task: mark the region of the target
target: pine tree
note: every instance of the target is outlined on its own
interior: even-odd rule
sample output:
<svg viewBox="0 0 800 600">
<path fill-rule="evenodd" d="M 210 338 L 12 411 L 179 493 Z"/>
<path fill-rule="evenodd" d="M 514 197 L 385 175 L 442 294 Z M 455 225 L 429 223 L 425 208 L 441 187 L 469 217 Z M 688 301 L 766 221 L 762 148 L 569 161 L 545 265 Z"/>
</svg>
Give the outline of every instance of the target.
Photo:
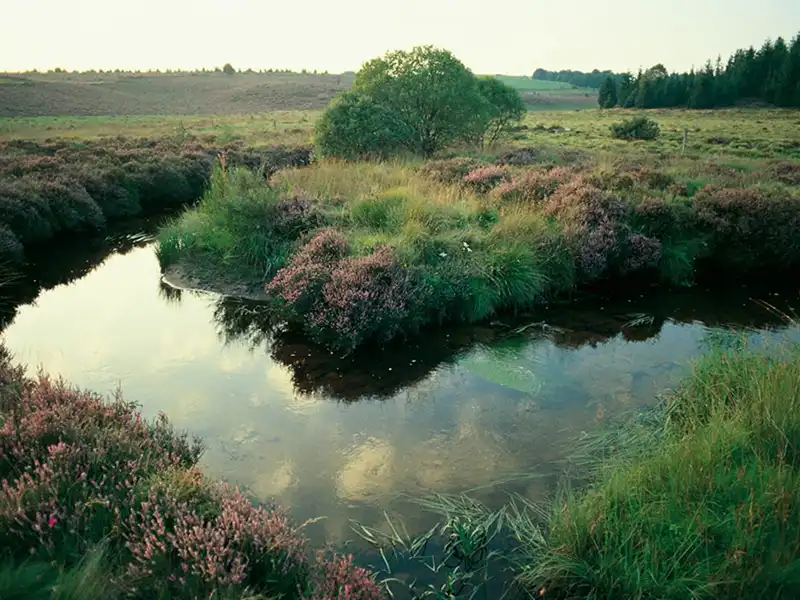
<svg viewBox="0 0 800 600">
<path fill-rule="evenodd" d="M 608 76 L 603 82 L 599 90 L 598 97 L 598 102 L 601 108 L 612 108 L 616 106 L 618 100 L 617 96 L 616 85 L 612 77 Z"/>
</svg>

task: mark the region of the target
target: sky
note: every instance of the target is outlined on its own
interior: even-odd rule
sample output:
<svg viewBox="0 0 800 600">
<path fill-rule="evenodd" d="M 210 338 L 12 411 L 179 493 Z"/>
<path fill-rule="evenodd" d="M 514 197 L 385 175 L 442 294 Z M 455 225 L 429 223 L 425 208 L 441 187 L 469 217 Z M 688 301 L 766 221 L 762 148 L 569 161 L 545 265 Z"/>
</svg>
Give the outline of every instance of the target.
<svg viewBox="0 0 800 600">
<path fill-rule="evenodd" d="M 599 0 L 423 0 L 280 0 L 0 0 L 0 71 L 43 70 L 60 67 L 70 70 L 105 69 L 179 69 L 212 68 L 230 61 L 237 69 L 286 68 L 339 72 L 358 69 L 363 62 L 393 49 L 407 49 L 425 43 L 449 49 L 476 73 L 531 74 L 536 68 L 588 70 L 595 68 L 625 71 L 662 63 L 671 71 L 687 70 L 721 54 L 724 59 L 739 47 L 760 46 L 766 38 L 793 38 L 800 30 L 800 0 L 616 0 L 612 3 Z"/>
</svg>

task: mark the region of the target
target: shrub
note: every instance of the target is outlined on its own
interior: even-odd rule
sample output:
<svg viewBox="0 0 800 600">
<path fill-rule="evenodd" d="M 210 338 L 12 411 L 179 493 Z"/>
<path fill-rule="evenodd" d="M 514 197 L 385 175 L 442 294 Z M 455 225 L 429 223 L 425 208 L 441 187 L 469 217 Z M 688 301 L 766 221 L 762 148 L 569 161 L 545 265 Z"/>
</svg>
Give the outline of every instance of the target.
<svg viewBox="0 0 800 600">
<path fill-rule="evenodd" d="M 776 176 L 778 180 L 788 185 L 800 186 L 800 163 L 782 162 L 775 165 L 774 170 Z"/>
<path fill-rule="evenodd" d="M 712 253 L 715 261 L 747 269 L 763 266 L 785 266 L 800 262 L 800 198 L 776 193 L 766 193 L 756 189 L 731 188 L 715 189 L 708 186 L 692 198 L 692 206 L 699 227 L 710 235 L 710 242 L 713 246 Z"/>
<path fill-rule="evenodd" d="M 412 274 L 398 262 L 392 247 L 379 247 L 370 256 L 346 258 L 334 268 L 329 279 L 323 286 L 321 296 L 306 323 L 306 327 L 313 339 L 340 350 L 351 351 L 366 340 L 387 341 L 404 331 L 413 331 L 423 317 L 418 308 L 424 301 L 422 291 Z"/>
<path fill-rule="evenodd" d="M 0 266 L 5 261 L 16 263 L 22 262 L 24 257 L 24 252 L 22 244 L 8 226 L 0 223 Z"/>
<path fill-rule="evenodd" d="M 540 161 L 540 152 L 537 148 L 531 147 L 526 147 L 522 148 L 519 148 L 506 152 L 494 162 L 499 165 L 518 166 L 525 166 L 535 164 Z"/>
<path fill-rule="evenodd" d="M 520 201 L 532 203 L 539 203 L 554 193 L 559 186 L 574 177 L 574 173 L 571 169 L 564 167 L 556 167 L 549 170 L 527 170 L 512 177 L 511 181 L 505 181 L 493 190 L 493 196 L 503 202 L 509 202 Z"/>
<path fill-rule="evenodd" d="M 484 165 L 477 159 L 468 157 L 456 157 L 452 158 L 427 161 L 419 168 L 419 172 L 424 176 L 440 183 L 448 184 L 461 183 L 466 175 Z"/>
<path fill-rule="evenodd" d="M 479 130 L 481 134 L 481 141 L 493 144 L 502 136 L 509 132 L 514 123 L 520 122 L 525 115 L 526 107 L 518 91 L 494 77 L 488 76 L 478 77 L 478 91 L 488 101 L 489 107 L 488 120 L 485 124 L 479 122 Z"/>
<path fill-rule="evenodd" d="M 612 138 L 626 140 L 652 140 L 657 138 L 661 132 L 658 123 L 644 116 L 640 116 L 625 120 L 621 122 L 615 123 L 610 126 Z"/>
<path fill-rule="evenodd" d="M 544 207 L 547 214 L 558 218 L 563 225 L 565 235 L 570 242 L 575 252 L 577 266 L 584 279 L 594 279 L 604 274 L 617 264 L 622 252 L 621 245 L 627 236 L 626 217 L 630 211 L 628 205 L 619 198 L 589 185 L 582 177 L 576 177 L 570 182 L 559 187 L 557 191 L 549 198 Z"/>
<path fill-rule="evenodd" d="M 378 103 L 368 96 L 350 92 L 346 93 L 327 109 L 316 124 L 316 145 L 321 155 L 351 159 L 372 157 L 381 159 L 413 149 L 413 131 L 397 112 L 391 108 Z"/>
<path fill-rule="evenodd" d="M 506 168 L 494 165 L 486 165 L 488 166 L 479 167 L 469 172 L 462 180 L 466 186 L 480 193 L 486 193 L 501 183 L 508 180 L 509 174 Z"/>
<path fill-rule="evenodd" d="M 313 310 L 321 296 L 323 287 L 330 279 L 335 265 L 349 254 L 349 245 L 347 239 L 337 230 L 329 228 L 318 233 L 296 253 L 287 266 L 279 270 L 271 281 L 264 288 L 280 317 L 290 321 L 300 321 Z"/>
</svg>

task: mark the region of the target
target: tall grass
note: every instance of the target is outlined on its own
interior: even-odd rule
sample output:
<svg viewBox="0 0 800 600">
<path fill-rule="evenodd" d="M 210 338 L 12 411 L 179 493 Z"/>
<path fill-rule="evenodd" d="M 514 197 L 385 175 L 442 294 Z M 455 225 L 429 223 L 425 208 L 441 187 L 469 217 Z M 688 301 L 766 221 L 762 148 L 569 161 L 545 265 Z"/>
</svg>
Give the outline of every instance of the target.
<svg viewBox="0 0 800 600">
<path fill-rule="evenodd" d="M 665 404 L 661 416 L 640 427 L 637 435 L 629 435 L 604 458 L 595 483 L 583 492 L 566 491 L 547 516 L 544 537 L 535 521 L 514 520 L 523 550 L 520 579 L 534 593 L 543 588 L 547 598 L 665 598 L 796 598 L 800 593 L 800 350 L 797 344 L 766 354 L 745 347 L 729 350 L 718 348 L 697 362 L 691 374 Z"/>
<path fill-rule="evenodd" d="M 423 164 L 320 162 L 309 168 L 279 171 L 267 183 L 250 171 L 219 166 L 201 203 L 162 231 L 158 252 L 163 266 L 182 262 L 215 283 L 242 279 L 263 284 L 281 319 L 309 334 L 315 340 L 346 352 L 365 342 L 387 340 L 444 321 L 476 322 L 501 311 L 528 309 L 551 298 L 595 281 L 634 274 L 676 285 L 691 284 L 704 261 L 735 274 L 767 268 L 791 268 L 800 263 L 796 231 L 800 225 L 800 200 L 787 189 L 770 196 L 754 187 L 743 190 L 706 187 L 689 197 L 673 177 L 645 163 L 599 162 L 595 169 L 528 167 L 517 152 L 500 165 L 487 165 L 478 159 L 452 158 Z M 346 249 L 329 260 L 308 249 L 330 238 L 330 230 L 340 234 Z M 390 289 L 405 294 L 389 302 L 381 296 Z M 373 320 L 356 318 L 356 306 Z M 747 252 L 731 249 L 739 243 Z"/>
</svg>

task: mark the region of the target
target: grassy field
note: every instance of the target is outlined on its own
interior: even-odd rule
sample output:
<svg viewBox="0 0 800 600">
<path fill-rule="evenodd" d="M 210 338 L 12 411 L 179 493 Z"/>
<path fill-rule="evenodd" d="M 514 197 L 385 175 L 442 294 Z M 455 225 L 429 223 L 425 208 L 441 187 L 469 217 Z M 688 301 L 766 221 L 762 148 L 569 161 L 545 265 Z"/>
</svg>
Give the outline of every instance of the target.
<svg viewBox="0 0 800 600">
<path fill-rule="evenodd" d="M 800 159 L 800 113 L 791 110 L 733 109 L 710 111 L 693 111 L 673 109 L 643 111 L 661 125 L 661 135 L 658 140 L 646 143 L 634 143 L 613 139 L 609 134 L 610 124 L 642 112 L 591 109 L 578 111 L 546 110 L 530 111 L 523 121 L 523 127 L 506 144 L 513 147 L 526 146 L 562 147 L 590 153 L 605 152 L 621 154 L 679 155 L 682 151 L 684 130 L 689 129 L 685 156 L 694 160 L 710 156 L 732 158 L 735 167 L 737 158 L 758 159 Z M 320 114 L 317 110 L 290 110 L 233 115 L 205 116 L 180 115 L 20 117 L 0 117 L 0 141 L 19 139 L 40 140 L 59 137 L 86 140 L 116 136 L 185 138 L 194 136 L 208 142 L 225 143 L 238 140 L 252 146 L 280 144 L 293 145 L 310 143 L 313 137 L 313 124 Z"/>
<path fill-rule="evenodd" d="M 354 74 L 242 73 L 230 76 L 221 73 L 121 74 L 0 74 L 0 117 L 159 115 L 257 115 L 279 111 L 321 110 L 338 94 L 350 88 Z M 596 105 L 596 90 L 580 90 L 559 82 L 543 82 L 524 77 L 500 76 L 503 80 L 520 90 L 526 103 L 534 109 L 567 109 L 592 107 Z"/>
</svg>

